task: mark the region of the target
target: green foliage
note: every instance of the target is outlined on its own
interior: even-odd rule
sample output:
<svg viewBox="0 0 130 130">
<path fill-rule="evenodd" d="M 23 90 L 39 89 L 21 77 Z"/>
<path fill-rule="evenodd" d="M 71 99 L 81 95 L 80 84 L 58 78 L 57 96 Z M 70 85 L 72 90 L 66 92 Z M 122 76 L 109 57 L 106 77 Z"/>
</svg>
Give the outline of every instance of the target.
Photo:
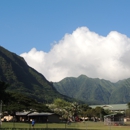
<svg viewBox="0 0 130 130">
<path fill-rule="evenodd" d="M 53 104 L 50 104 L 49 107 L 53 112 L 61 116 L 62 119 L 67 119 L 68 117 L 71 104 L 71 103 L 59 98 L 58 98 L 54 100 Z"/>
<path fill-rule="evenodd" d="M 128 102 L 127 105 L 130 110 L 130 102 Z"/>
<path fill-rule="evenodd" d="M 9 88 L 9 85 L 7 83 L 0 81 L 0 85 L 1 89 L 0 94 L 0 98 L 2 101 L 4 105 L 3 106 L 3 111 L 7 111 L 8 113 L 13 114 L 18 111 L 33 111 L 44 112 L 42 111 L 48 112 L 46 111 L 50 112 L 51 111 L 47 106 L 42 103 L 39 103 L 35 100 L 19 93 L 10 92 L 10 93 L 5 91 L 8 86 Z"/>
<path fill-rule="evenodd" d="M 43 75 L 39 73 L 35 70 L 27 65 L 27 64 L 23 58 L 7 50 L 0 46 L 0 80 L 5 82 L 9 84 L 9 87 L 7 87 L 6 92 L 10 92 L 21 93 L 21 94 L 29 97 L 29 98 L 33 98 L 35 100 L 39 102 L 46 103 L 52 103 L 55 98 L 59 98 L 67 100 L 74 100 L 70 98 L 61 94 L 54 88 L 52 83 L 46 80 L 46 79 Z M 2 97 L 3 99 L 3 95 L 1 95 Z"/>
<path fill-rule="evenodd" d="M 0 81 L 0 100 L 4 101 L 2 102 L 7 102 L 8 98 L 9 95 L 5 92 L 6 89 L 9 85 L 7 83 Z"/>
<path fill-rule="evenodd" d="M 65 106 L 70 106 L 70 103 L 62 99 L 58 98 L 56 99 L 55 99 L 53 103 L 59 108 L 59 107 L 62 108 L 67 107 Z"/>
<path fill-rule="evenodd" d="M 73 102 L 73 103 L 65 101 L 66 100 L 59 99 L 55 99 L 53 103 L 54 104 L 49 105 L 49 108 L 55 112 L 56 113 L 60 115 L 61 115 L 62 119 L 66 119 L 66 121 L 69 117 L 70 118 L 74 121 L 76 120 L 73 120 L 77 118 L 75 117 L 87 116 L 87 110 L 91 108 L 86 104 L 80 104 L 77 102 Z"/>
<path fill-rule="evenodd" d="M 8 113 L 13 114 L 14 112 L 23 111 L 33 111 L 42 112 L 46 111 L 44 112 L 49 112 L 51 111 L 46 105 L 42 103 L 38 103 L 38 102 L 30 98 L 26 97 L 26 96 L 19 93 L 9 93 L 10 96 L 8 98 L 8 103 L 5 103 L 4 107 L 3 105 L 3 111 L 8 111 Z"/>
<path fill-rule="evenodd" d="M 28 66 L 24 59 L 21 57 L 11 52 L 10 52 L 2 47 L 0 47 L 0 81 L 3 81 L 10 85 L 6 87 L 6 92 L 15 92 L 20 93 L 39 102 L 46 103 L 52 103 L 55 98 L 58 98 L 73 102 L 76 101 L 89 104 L 105 104 L 124 103 L 128 103 L 130 100 L 130 78 L 125 80 L 120 81 L 116 83 L 113 83 L 109 81 L 105 80 L 101 80 L 97 78 L 93 79 L 88 77 L 84 75 L 82 75 L 77 78 L 69 77 L 71 78 L 66 78 L 59 82 L 55 83 L 54 83 L 47 81 L 45 77 L 32 68 Z M 6 102 L 6 97 L 9 95 L 4 95 L 4 97 L 1 93 L 0 98 Z M 2 89 L 1 92 L 3 91 Z"/>
<path fill-rule="evenodd" d="M 55 88 L 56 88 L 58 92 L 67 96 L 72 97 L 79 100 L 84 102 L 88 104 L 102 104 L 127 103 L 130 101 L 130 79 L 123 80 L 116 83 L 113 83 L 109 81 L 101 79 L 96 78 L 94 79 L 86 77 L 88 76 L 82 75 L 77 78 L 69 77 L 64 79 L 59 82 L 57 82 L 53 83 Z"/>
</svg>

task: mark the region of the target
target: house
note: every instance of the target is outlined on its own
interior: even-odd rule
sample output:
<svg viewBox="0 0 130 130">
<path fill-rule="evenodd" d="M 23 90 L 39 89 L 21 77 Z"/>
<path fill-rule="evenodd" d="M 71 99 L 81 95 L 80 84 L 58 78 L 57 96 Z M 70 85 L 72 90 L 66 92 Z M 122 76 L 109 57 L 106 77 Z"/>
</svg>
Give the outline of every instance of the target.
<svg viewBox="0 0 130 130">
<path fill-rule="evenodd" d="M 124 115 L 123 114 L 115 113 L 116 114 L 105 115 L 104 118 L 104 125 L 117 125 L 115 126 L 120 125 L 124 125 Z"/>
<path fill-rule="evenodd" d="M 17 122 L 21 121 L 25 121 L 23 122 L 29 121 L 28 116 L 28 114 L 31 112 L 16 112 L 15 115 L 15 121 L 19 121 Z"/>
<path fill-rule="evenodd" d="M 47 123 L 47 122 L 51 123 L 55 123 L 60 122 L 60 116 L 57 114 L 53 113 L 41 112 L 43 113 L 33 112 L 16 112 L 14 118 L 12 115 L 10 119 L 10 116 L 8 116 L 4 117 L 2 121 L 9 121 L 24 122 L 28 122 L 32 121 L 33 118 L 36 122 L 41 123 Z"/>
<path fill-rule="evenodd" d="M 32 121 L 33 118 L 36 122 L 41 122 L 45 123 L 49 122 L 50 123 L 55 123 L 60 122 L 60 117 L 59 119 L 60 116 L 54 113 L 49 113 L 43 112 L 41 113 L 36 112 L 32 113 L 28 114 L 29 119 L 28 117 L 29 121 Z"/>
<path fill-rule="evenodd" d="M 1 120 L 2 121 L 12 121 L 13 120 L 13 116 L 9 115 L 8 116 L 4 116 Z"/>
<path fill-rule="evenodd" d="M 120 112 L 121 113 L 125 112 L 128 108 L 128 105 L 126 104 L 110 104 L 106 105 L 107 104 L 103 105 L 90 105 L 91 108 L 102 107 L 103 109 L 107 109 L 111 111 L 119 113 Z"/>
</svg>

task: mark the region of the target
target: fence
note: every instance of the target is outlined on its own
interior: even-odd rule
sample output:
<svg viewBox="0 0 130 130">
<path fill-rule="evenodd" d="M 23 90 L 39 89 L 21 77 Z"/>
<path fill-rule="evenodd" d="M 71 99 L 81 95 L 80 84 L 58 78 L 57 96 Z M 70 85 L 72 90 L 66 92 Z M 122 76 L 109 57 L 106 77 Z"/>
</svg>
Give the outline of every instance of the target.
<svg viewBox="0 0 130 130">
<path fill-rule="evenodd" d="M 7 122 L 3 122 L 1 126 L 0 125 L 0 130 L 74 130 L 78 129 L 79 130 L 80 124 L 81 126 L 86 128 L 86 123 L 68 123 L 70 124 L 66 123 L 36 123 L 34 127 L 32 127 L 30 123 L 19 123 Z"/>
<path fill-rule="evenodd" d="M 74 128 L 0 128 L 0 130 L 77 130 Z M 79 130 L 79 129 L 78 128 L 78 130 Z"/>
<path fill-rule="evenodd" d="M 15 125 L 11 122 L 3 122 L 1 127 L 0 130 L 109 130 L 107 129 L 112 130 L 110 129 L 115 130 L 123 130 L 121 129 L 126 130 L 128 130 L 130 127 L 130 122 L 125 122 L 125 124 L 121 126 L 117 125 L 118 126 L 112 125 L 104 125 L 104 122 L 98 121 L 100 122 L 87 121 L 86 122 L 70 123 L 71 124 L 59 123 L 50 123 L 46 124 L 40 123 L 36 123 L 35 127 L 33 129 L 32 126 L 28 123 L 16 123 Z"/>
</svg>

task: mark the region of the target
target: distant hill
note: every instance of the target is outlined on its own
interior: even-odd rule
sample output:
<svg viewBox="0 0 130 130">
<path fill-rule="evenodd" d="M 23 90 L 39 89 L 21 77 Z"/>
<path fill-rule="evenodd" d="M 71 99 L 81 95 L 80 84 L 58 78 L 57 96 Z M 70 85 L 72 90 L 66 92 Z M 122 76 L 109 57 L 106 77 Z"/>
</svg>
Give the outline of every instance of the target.
<svg viewBox="0 0 130 130">
<path fill-rule="evenodd" d="M 39 102 L 49 103 L 53 101 L 55 98 L 59 98 L 63 99 L 67 101 L 76 101 L 75 99 L 77 99 L 77 101 L 80 101 L 90 104 L 109 104 L 126 103 L 130 102 L 130 78 L 113 83 L 109 81 L 101 79 L 95 78 L 90 78 L 84 75 L 80 75 L 80 76 L 76 78 L 72 77 L 68 77 L 64 79 L 59 82 L 52 83 L 52 82 L 47 81 L 45 77 L 34 69 L 27 65 L 27 64 L 23 58 L 11 52 L 0 46 L 0 81 L 3 81 L 9 84 L 9 86 L 6 91 L 9 92 L 13 92 L 20 93 L 33 99 Z"/>
<path fill-rule="evenodd" d="M 61 94 L 56 90 L 51 82 L 47 81 L 45 77 L 32 68 L 28 66 L 24 59 L 16 54 L 11 52 L 0 46 L 0 81 L 3 81 L 9 84 L 10 85 L 7 89 L 6 91 L 11 92 L 15 92 L 23 94 L 36 100 L 40 102 L 44 102 L 46 103 L 51 102 L 56 98 L 61 98 L 70 101 L 74 99 L 68 98 L 68 97 Z"/>
<path fill-rule="evenodd" d="M 111 104 L 126 103 L 130 102 L 130 78 L 125 80 L 119 81 L 117 83 L 113 83 L 109 81 L 101 79 L 95 78 L 95 79 L 87 77 L 88 76 L 82 75 L 76 78 L 72 77 L 69 77 L 65 78 L 59 82 L 57 82 L 53 83 L 58 92 L 67 96 L 75 98 L 90 104 Z"/>
</svg>

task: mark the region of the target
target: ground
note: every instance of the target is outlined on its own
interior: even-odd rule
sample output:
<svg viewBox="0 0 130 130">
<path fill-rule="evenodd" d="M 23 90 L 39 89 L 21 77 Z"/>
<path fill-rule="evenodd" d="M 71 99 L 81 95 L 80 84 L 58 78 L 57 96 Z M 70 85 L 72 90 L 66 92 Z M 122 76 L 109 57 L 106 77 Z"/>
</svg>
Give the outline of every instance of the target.
<svg viewBox="0 0 130 130">
<path fill-rule="evenodd" d="M 67 129 L 73 128 L 71 129 L 88 130 L 109 130 L 107 129 L 112 130 L 126 130 L 130 129 L 130 122 L 125 123 L 125 125 L 123 126 L 107 126 L 103 124 L 105 123 L 101 122 L 97 122 L 87 121 L 86 122 L 70 123 L 71 124 L 61 123 L 36 123 L 34 127 L 36 128 L 34 129 L 38 128 L 42 128 L 50 130 L 48 129 L 51 128 L 58 128 L 56 129 L 60 128 Z M 8 122 L 3 122 L 1 127 L 4 128 L 29 128 L 27 129 L 31 128 L 31 123 L 24 123 Z"/>
</svg>

